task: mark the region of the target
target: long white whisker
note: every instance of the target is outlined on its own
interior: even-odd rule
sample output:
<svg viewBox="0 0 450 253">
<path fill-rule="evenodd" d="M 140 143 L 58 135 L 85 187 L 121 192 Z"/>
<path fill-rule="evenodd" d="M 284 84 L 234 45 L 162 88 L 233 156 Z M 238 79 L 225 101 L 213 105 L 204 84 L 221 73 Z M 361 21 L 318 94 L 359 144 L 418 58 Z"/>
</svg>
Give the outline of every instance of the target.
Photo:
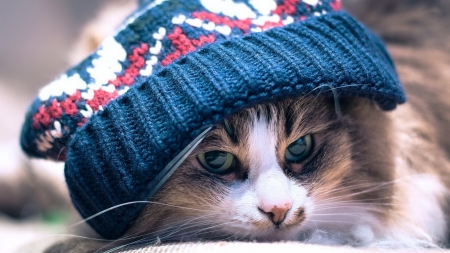
<svg viewBox="0 0 450 253">
<path fill-rule="evenodd" d="M 342 187 L 341 187 L 328 191 L 324 192 L 320 192 L 320 193 L 314 195 L 315 197 L 319 197 L 324 195 L 328 195 L 332 193 L 335 193 L 348 190 L 352 190 L 352 189 L 365 187 L 372 186 L 379 186 L 380 183 L 360 183 L 362 184 L 358 184 Z"/>
<path fill-rule="evenodd" d="M 342 223 L 353 224 L 357 224 L 357 222 L 340 221 L 335 221 L 337 220 L 332 221 L 328 220 L 317 220 L 309 219 L 307 220 L 312 221 L 326 223 Z"/>
<path fill-rule="evenodd" d="M 110 242 L 115 240 L 104 239 L 100 238 L 88 237 L 76 235 L 70 234 L 50 234 L 48 235 L 44 235 L 39 238 L 42 238 L 58 236 L 70 237 L 74 238 L 85 239 L 95 241 L 97 241 Z"/>
<path fill-rule="evenodd" d="M 132 201 L 134 202 L 129 202 L 120 204 L 106 209 L 91 216 L 73 224 L 67 227 L 68 228 L 72 228 L 79 225 L 84 223 L 94 218 L 112 210 L 118 208 L 129 205 L 136 204 L 155 204 L 183 209 L 199 211 L 204 211 L 204 210 L 186 207 L 184 207 L 168 204 L 158 202 L 148 201 Z"/>
</svg>

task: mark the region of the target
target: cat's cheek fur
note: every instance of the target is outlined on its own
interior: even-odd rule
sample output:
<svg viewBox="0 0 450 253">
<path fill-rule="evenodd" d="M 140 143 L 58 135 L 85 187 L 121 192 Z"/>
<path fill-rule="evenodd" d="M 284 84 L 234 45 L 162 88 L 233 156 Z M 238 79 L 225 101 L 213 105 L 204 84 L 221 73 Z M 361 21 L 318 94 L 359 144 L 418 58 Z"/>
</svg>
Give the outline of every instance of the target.
<svg viewBox="0 0 450 253">
<path fill-rule="evenodd" d="M 406 247 L 411 248 L 424 246 L 429 247 L 435 247 L 437 243 L 445 242 L 445 238 L 447 231 L 444 221 L 445 215 L 440 205 L 448 195 L 448 191 L 442 183 L 437 177 L 430 174 L 416 174 L 414 175 L 403 175 L 397 179 L 396 189 L 394 197 L 396 208 L 390 215 L 390 219 L 386 226 L 381 229 L 380 236 L 369 244 L 376 246 L 381 246 Z M 397 169 L 408 165 L 401 159 L 397 159 Z"/>
</svg>

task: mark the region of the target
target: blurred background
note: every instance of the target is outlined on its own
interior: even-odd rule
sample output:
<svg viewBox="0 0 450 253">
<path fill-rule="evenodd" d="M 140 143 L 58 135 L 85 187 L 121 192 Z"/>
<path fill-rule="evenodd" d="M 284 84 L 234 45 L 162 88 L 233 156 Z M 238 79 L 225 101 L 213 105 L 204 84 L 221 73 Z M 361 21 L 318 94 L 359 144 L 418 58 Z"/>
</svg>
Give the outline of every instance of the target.
<svg viewBox="0 0 450 253">
<path fill-rule="evenodd" d="M 92 234 L 83 226 L 68 231 L 67 226 L 80 219 L 70 203 L 63 177 L 63 165 L 39 160 L 30 160 L 22 154 L 19 145 L 20 128 L 27 108 L 42 86 L 50 82 L 66 69 L 80 60 L 98 43 L 95 38 L 90 37 L 80 41 L 81 34 L 90 32 L 93 26 L 101 31 L 99 38 L 112 31 L 130 10 L 135 1 L 90 0 L 0 0 L 0 109 L 0 170 L 0 253 L 11 252 L 24 245 L 39 241 L 50 241 L 64 238 L 63 234 Z M 99 11 L 114 1 L 117 16 L 110 21 L 105 20 L 97 27 L 94 20 L 100 16 Z M 121 7 L 128 2 L 134 2 L 126 7 Z"/>
<path fill-rule="evenodd" d="M 43 85 L 54 79 L 57 74 L 63 72 L 69 65 L 68 52 L 78 37 L 83 26 L 95 16 L 101 6 L 108 2 L 107 0 L 0 0 L 0 106 L 5 109 L 0 112 L 0 141 L 7 141 L 18 136 L 20 123 L 23 117 L 23 112 L 37 92 Z M 11 113 L 11 109 L 17 110 L 17 113 Z"/>
<path fill-rule="evenodd" d="M 26 109 L 41 88 L 96 47 L 103 37 L 112 32 L 116 26 L 134 7 L 135 0 L 0 0 L 0 200 L 0 253 L 9 252 L 36 241 L 50 241 L 64 238 L 63 234 L 79 234 L 95 236 L 87 227 L 78 227 L 74 230 L 68 230 L 67 226 L 80 219 L 71 206 L 63 176 L 63 164 L 28 159 L 20 151 L 18 138 Z M 448 26 L 450 22 L 450 0 L 343 0 L 344 7 L 384 38 L 394 56 L 394 60 L 407 62 L 418 56 L 435 62 L 440 59 L 446 64 L 440 66 L 449 72 L 450 58 L 441 57 L 450 54 L 450 32 Z M 435 73 L 429 78 L 439 78 Z M 409 77 L 403 74 L 404 81 Z M 400 74 L 405 73 L 400 67 Z"/>
</svg>

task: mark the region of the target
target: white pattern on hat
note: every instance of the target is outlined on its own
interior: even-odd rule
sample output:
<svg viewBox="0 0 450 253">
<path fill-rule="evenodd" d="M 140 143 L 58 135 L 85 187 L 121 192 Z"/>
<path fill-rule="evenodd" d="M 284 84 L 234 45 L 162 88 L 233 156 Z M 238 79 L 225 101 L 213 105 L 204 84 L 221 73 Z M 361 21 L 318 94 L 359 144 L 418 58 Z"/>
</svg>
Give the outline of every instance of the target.
<svg viewBox="0 0 450 253">
<path fill-rule="evenodd" d="M 220 26 L 216 26 L 215 30 L 220 33 L 226 36 L 229 36 L 231 32 L 231 28 L 229 26 L 223 25 L 218 25 Z"/>
<path fill-rule="evenodd" d="M 194 27 L 197 27 L 198 28 L 202 26 L 203 22 L 201 19 L 197 19 L 197 18 L 195 19 L 186 19 L 186 21 L 185 22 Z"/>
<path fill-rule="evenodd" d="M 157 64 L 158 63 L 158 59 L 155 55 L 151 56 L 150 60 L 147 60 L 146 62 L 146 66 L 145 68 L 140 70 L 140 74 L 143 76 L 147 76 L 151 75 L 151 74 L 153 70 L 153 66 Z M 122 93 L 121 94 L 119 90 L 119 95 L 121 95 L 127 91 L 125 91 Z"/>
<path fill-rule="evenodd" d="M 120 96 L 124 94 L 129 90 L 129 86 L 124 86 L 123 89 L 118 91 L 118 93 Z"/>
<path fill-rule="evenodd" d="M 62 138 L 63 136 L 63 134 L 61 128 L 61 123 L 59 121 L 55 121 L 54 124 L 54 128 L 55 128 L 54 130 L 50 130 L 50 132 L 54 139 L 55 138 Z"/>
<path fill-rule="evenodd" d="M 153 38 L 157 40 L 161 40 L 165 37 L 166 33 L 166 29 L 164 27 L 160 27 L 158 30 L 158 32 L 156 32 L 153 34 Z"/>
<path fill-rule="evenodd" d="M 81 95 L 85 100 L 89 100 L 93 99 L 94 95 L 94 91 L 93 89 L 89 89 L 85 92 L 82 92 Z"/>
<path fill-rule="evenodd" d="M 283 24 L 286 25 L 290 24 L 294 22 L 294 20 L 292 16 L 287 16 L 285 20 L 282 21 Z"/>
<path fill-rule="evenodd" d="M 205 8 L 211 12 L 218 14 L 221 13 L 227 16 L 232 17 L 236 17 L 242 20 L 249 18 L 256 18 L 257 15 L 244 3 L 237 3 L 231 0 L 199 0 Z M 263 0 L 266 1 L 268 0 Z"/>
<path fill-rule="evenodd" d="M 108 81 L 116 79 L 116 73 L 122 72 L 122 67 L 121 62 L 125 62 L 127 54 L 124 48 L 113 37 L 109 37 L 103 42 L 101 47 L 96 54 L 100 57 L 93 60 L 92 63 L 93 67 L 87 68 L 87 71 L 91 76 L 94 80 L 94 84 L 98 85 L 102 85 L 108 83 Z"/>
<path fill-rule="evenodd" d="M 70 96 L 71 95 L 75 94 L 77 90 L 83 90 L 87 88 L 87 84 L 81 79 L 80 75 L 77 73 L 69 77 L 67 75 L 63 75 L 59 78 L 48 85 L 41 89 L 38 96 L 41 101 L 46 101 L 52 96 L 60 96 L 64 93 Z"/>
<path fill-rule="evenodd" d="M 319 0 L 303 0 L 303 2 L 307 4 L 312 6 L 316 6 L 318 4 Z"/>
<path fill-rule="evenodd" d="M 265 15 L 270 15 L 271 11 L 275 10 L 277 6 L 277 3 L 273 0 L 249 0 L 250 3 L 260 14 Z"/>
<path fill-rule="evenodd" d="M 204 23 L 202 26 L 202 28 L 208 31 L 212 31 L 215 30 L 215 26 L 217 26 L 212 22 L 207 22 L 209 23 Z"/>
<path fill-rule="evenodd" d="M 107 85 L 105 85 L 101 87 L 102 90 L 107 92 L 112 93 L 116 90 L 115 86 L 111 84 Z"/>
<path fill-rule="evenodd" d="M 150 53 L 154 55 L 158 55 L 161 51 L 162 47 L 162 45 L 161 41 L 157 40 L 154 47 L 150 47 L 149 52 L 150 50 Z"/>
<path fill-rule="evenodd" d="M 172 23 L 175 24 L 179 25 L 184 23 L 186 19 L 186 16 L 182 14 L 175 16 L 172 18 Z"/>
<path fill-rule="evenodd" d="M 280 16 L 275 14 L 276 15 L 265 16 L 261 16 L 253 20 L 252 21 L 253 24 L 259 25 L 263 25 L 267 22 L 275 22 L 275 23 L 280 21 Z"/>
<path fill-rule="evenodd" d="M 80 110 L 80 112 L 85 118 L 89 118 L 93 115 L 93 111 L 91 107 L 87 104 L 85 105 L 86 109 L 87 110 Z"/>
</svg>

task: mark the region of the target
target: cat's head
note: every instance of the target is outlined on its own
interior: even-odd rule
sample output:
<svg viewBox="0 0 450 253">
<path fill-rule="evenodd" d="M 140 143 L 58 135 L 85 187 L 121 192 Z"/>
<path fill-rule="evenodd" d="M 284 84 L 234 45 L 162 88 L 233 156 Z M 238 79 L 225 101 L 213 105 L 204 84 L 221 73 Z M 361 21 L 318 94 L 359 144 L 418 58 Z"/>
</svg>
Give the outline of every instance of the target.
<svg viewBox="0 0 450 253">
<path fill-rule="evenodd" d="M 388 117 L 374 103 L 364 99 L 341 100 L 342 115 L 337 114 L 332 100 L 320 97 L 307 97 L 260 105 L 238 112 L 227 119 L 225 124 L 219 125 L 208 134 L 151 201 L 127 236 L 141 235 L 169 240 L 189 239 L 193 238 L 279 240 L 297 239 L 312 229 L 326 229 L 357 224 L 362 218 L 373 217 L 379 222 L 383 222 L 383 213 L 387 211 L 391 189 L 388 185 L 381 187 L 382 183 L 389 182 L 393 176 L 391 150 L 388 131 L 389 125 Z"/>
</svg>

